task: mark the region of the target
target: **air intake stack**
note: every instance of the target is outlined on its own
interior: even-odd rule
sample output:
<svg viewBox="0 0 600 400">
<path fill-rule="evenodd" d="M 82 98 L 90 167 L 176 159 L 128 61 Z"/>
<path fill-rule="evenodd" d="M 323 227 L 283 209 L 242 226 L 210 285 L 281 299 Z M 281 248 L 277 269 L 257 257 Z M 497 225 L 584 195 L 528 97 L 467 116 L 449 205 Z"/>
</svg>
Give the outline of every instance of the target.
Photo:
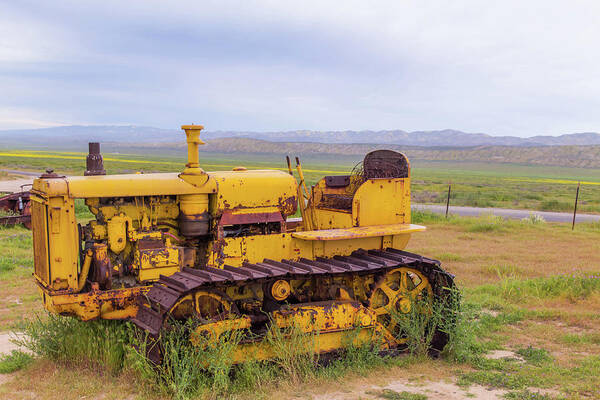
<svg viewBox="0 0 600 400">
<path fill-rule="evenodd" d="M 201 194 L 192 194 L 180 196 L 180 207 L 179 222 L 180 232 L 183 236 L 190 237 L 194 237 L 206 235 L 210 232 L 210 224 L 209 201 L 208 194 L 203 193 Z M 198 188 L 203 187 L 207 182 L 210 176 L 199 166 L 199 146 L 205 143 L 199 139 L 200 132 L 204 127 L 200 125 L 184 125 L 181 127 L 185 132 L 187 137 L 188 155 L 188 161 L 184 170 L 179 176 L 184 181 Z"/>
<path fill-rule="evenodd" d="M 200 131 L 205 128 L 201 125 L 184 125 L 180 127 L 185 131 L 187 137 L 188 155 L 188 161 L 184 170 L 179 176 L 182 179 L 188 183 L 198 187 L 204 185 L 208 179 L 208 176 L 204 170 L 199 166 L 199 145 L 203 145 L 205 143 L 199 138 L 200 134 Z"/>
</svg>

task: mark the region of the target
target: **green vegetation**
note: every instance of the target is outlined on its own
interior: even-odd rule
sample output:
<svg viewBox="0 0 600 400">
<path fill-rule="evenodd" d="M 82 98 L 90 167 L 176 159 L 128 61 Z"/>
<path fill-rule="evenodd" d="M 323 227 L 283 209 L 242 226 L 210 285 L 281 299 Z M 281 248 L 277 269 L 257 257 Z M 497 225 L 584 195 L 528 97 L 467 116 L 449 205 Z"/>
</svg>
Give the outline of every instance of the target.
<svg viewBox="0 0 600 400">
<path fill-rule="evenodd" d="M 427 400 L 427 396 L 422 394 L 412 393 L 407 391 L 397 392 L 393 390 L 389 389 L 384 389 L 377 392 L 369 392 L 369 394 L 372 394 L 382 399 L 389 400 Z"/>
<path fill-rule="evenodd" d="M 575 345 L 600 345 L 600 333 L 586 333 L 576 334 L 572 333 L 570 334 L 566 334 L 561 337 L 561 342 L 566 344 Z"/>
<path fill-rule="evenodd" d="M 448 185 L 452 183 L 450 204 L 460 206 L 491 207 L 566 212 L 573 212 L 577 182 L 582 181 L 578 206 L 578 213 L 600 213 L 600 186 L 598 182 L 599 171 L 555 167 L 544 170 L 539 167 L 493 164 L 483 165 L 472 163 L 439 163 L 432 165 L 425 162 L 422 166 L 417 160 L 412 170 L 412 189 L 413 201 L 419 203 L 446 204 Z"/>
<path fill-rule="evenodd" d="M 21 351 L 16 350 L 12 350 L 11 353 L 7 354 L 0 355 L 0 374 L 5 374 L 14 372 L 24 368 L 28 365 L 33 361 L 33 357 L 31 355 Z"/>
<path fill-rule="evenodd" d="M 22 227 L 10 228 L 0 226 L 0 237 L 2 248 L 0 255 L 0 279 L 17 276 L 29 275 L 33 269 L 32 250 L 32 241 L 31 232 Z"/>
<path fill-rule="evenodd" d="M 528 389 L 522 389 L 524 390 L 514 391 L 508 392 L 505 396 L 506 399 L 513 400 L 552 400 L 556 399 L 556 397 L 538 392 L 533 391 L 533 392 Z"/>
<path fill-rule="evenodd" d="M 235 333 L 221 335 L 217 341 L 198 336 L 197 346 L 191 345 L 189 331 L 193 326 L 193 321 L 182 323 L 171 321 L 170 329 L 161 336 L 160 343 L 164 356 L 163 363 L 157 366 L 145 357 L 148 342 L 127 323 L 108 321 L 95 321 L 83 322 L 70 318 L 47 314 L 24 323 L 21 328 L 25 334 L 19 344 L 34 352 L 37 356 L 71 367 L 87 368 L 92 367 L 100 371 L 105 370 L 114 375 L 131 374 L 135 376 L 142 393 L 163 395 L 177 399 L 200 398 L 210 398 L 215 395 L 226 397 L 241 393 L 266 393 L 281 384 L 298 384 L 312 380 L 324 380 L 337 378 L 348 372 L 366 373 L 373 366 L 396 365 L 404 361 L 381 355 L 372 345 L 350 346 L 336 359 L 324 366 L 319 366 L 319 357 L 313 351 L 312 336 L 303 334 L 299 329 L 279 330 L 274 328 L 267 334 L 266 341 L 278 355 L 275 359 L 268 361 L 253 361 L 238 365 L 233 364 L 232 355 L 242 336 Z"/>
<path fill-rule="evenodd" d="M 17 343 L 41 357 L 58 362 L 86 367 L 95 366 L 114 374 L 120 372 L 124 365 L 125 355 L 130 351 L 132 343 L 132 330 L 127 322 L 102 320 L 86 323 L 73 318 L 49 314 L 42 317 L 38 316 L 32 319 L 21 322 L 17 328 L 25 333 Z"/>
<path fill-rule="evenodd" d="M 523 302 L 535 299 L 546 300 L 546 299 L 563 298 L 571 301 L 575 301 L 588 298 L 591 295 L 600 291 L 600 274 L 564 274 L 548 277 L 524 280 L 513 277 L 506 278 L 496 284 L 482 285 L 473 289 L 469 294 L 480 299 L 484 298 L 493 299 L 499 303 L 519 304 Z"/>
<path fill-rule="evenodd" d="M 533 364 L 540 365 L 546 362 L 551 362 L 553 359 L 549 354 L 547 350 L 543 349 L 535 348 L 531 346 L 526 347 L 528 348 L 522 348 L 516 351 L 516 354 L 520 355 L 527 361 Z"/>
</svg>

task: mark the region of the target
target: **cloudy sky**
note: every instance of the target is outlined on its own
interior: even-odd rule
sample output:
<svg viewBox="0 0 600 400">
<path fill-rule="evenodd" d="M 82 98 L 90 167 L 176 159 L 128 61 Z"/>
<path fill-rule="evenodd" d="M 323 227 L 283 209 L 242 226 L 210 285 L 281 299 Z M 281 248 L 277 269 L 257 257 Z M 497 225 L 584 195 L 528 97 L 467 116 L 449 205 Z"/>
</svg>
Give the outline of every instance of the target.
<svg viewBox="0 0 600 400">
<path fill-rule="evenodd" d="M 68 124 L 128 124 L 173 128 L 187 122 L 203 123 L 209 130 L 335 130 L 384 129 L 425 130 L 449 128 L 500 135 L 530 136 L 600 130 L 600 1 L 400 1 L 237 1 L 18 1 L 0 0 L 0 129 L 44 127 Z"/>
</svg>

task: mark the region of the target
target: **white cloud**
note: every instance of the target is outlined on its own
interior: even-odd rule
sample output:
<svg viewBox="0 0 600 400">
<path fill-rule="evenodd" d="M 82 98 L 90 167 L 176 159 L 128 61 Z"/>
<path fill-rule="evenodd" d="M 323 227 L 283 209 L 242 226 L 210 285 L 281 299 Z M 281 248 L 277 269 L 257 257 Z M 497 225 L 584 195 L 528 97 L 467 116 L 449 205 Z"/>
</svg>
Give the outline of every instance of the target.
<svg viewBox="0 0 600 400">
<path fill-rule="evenodd" d="M 63 126 L 70 125 L 67 123 L 58 122 L 50 116 L 47 118 L 38 115 L 38 118 L 34 118 L 37 112 L 36 110 L 26 109 L 9 108 L 5 109 L 0 109 L 0 126 L 4 129 L 30 129 Z"/>
<path fill-rule="evenodd" d="M 600 11 L 600 3 L 593 1 L 523 1 L 484 2 L 471 0 L 418 2 L 414 1 L 365 2 L 352 0 L 343 3 L 319 1 L 301 2 L 168 2 L 158 1 L 34 2 L 18 7 L 14 3 L 0 18 L 0 93 L 0 108 L 29 109 L 33 115 L 13 119 L 37 120 L 35 114 L 51 115 L 59 121 L 87 121 L 100 124 L 127 121 L 142 125 L 176 126 L 184 119 L 204 122 L 210 129 L 274 130 L 279 129 L 397 129 L 414 130 L 451 128 L 495 134 L 535 135 L 598 130 L 600 98 L 600 52 L 596 51 L 600 28 L 596 21 Z M 0 119 L 0 129 L 9 126 Z"/>
</svg>

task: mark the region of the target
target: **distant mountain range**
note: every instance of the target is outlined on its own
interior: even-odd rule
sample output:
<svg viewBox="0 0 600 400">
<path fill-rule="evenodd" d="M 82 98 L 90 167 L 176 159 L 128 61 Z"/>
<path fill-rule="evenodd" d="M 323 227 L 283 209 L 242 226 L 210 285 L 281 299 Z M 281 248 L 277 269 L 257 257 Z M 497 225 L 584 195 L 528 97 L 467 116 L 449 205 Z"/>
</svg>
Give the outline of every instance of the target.
<svg viewBox="0 0 600 400">
<path fill-rule="evenodd" d="M 600 145 L 600 134 L 595 132 L 575 133 L 556 136 L 536 136 L 525 138 L 510 136 L 493 136 L 482 133 L 468 133 L 456 130 L 446 129 L 445 130 L 408 132 L 400 130 L 370 131 L 317 131 L 301 130 L 278 132 L 205 131 L 201 137 L 208 140 L 222 138 L 237 138 L 256 139 L 273 142 L 302 142 L 348 144 L 384 144 L 436 148 L 458 148 L 480 146 L 553 146 L 576 145 Z M 176 143 L 185 141 L 181 130 L 134 126 L 64 126 L 51 128 L 20 130 L 8 130 L 0 131 L 0 146 L 23 147 L 66 148 L 81 147 L 82 143 L 93 141 L 134 144 L 163 143 Z"/>
</svg>

